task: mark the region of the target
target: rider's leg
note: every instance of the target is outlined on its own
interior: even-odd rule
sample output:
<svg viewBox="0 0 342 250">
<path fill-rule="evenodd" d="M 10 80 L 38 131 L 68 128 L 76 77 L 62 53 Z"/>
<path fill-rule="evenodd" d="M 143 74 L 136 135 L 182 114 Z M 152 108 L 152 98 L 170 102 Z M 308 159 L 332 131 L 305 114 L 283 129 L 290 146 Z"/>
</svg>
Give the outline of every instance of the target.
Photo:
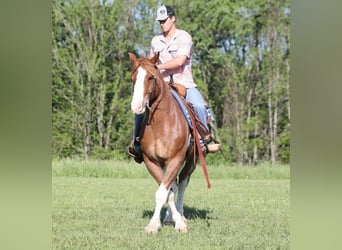
<svg viewBox="0 0 342 250">
<path fill-rule="evenodd" d="M 135 124 L 133 137 L 133 141 L 131 145 L 128 150 L 130 156 L 134 158 L 134 159 L 137 163 L 141 163 L 143 161 L 142 156 L 140 145 L 140 140 L 139 136 L 142 122 L 143 120 L 144 114 L 138 114 L 140 115 L 135 115 Z"/>
<path fill-rule="evenodd" d="M 138 114 L 140 115 L 135 115 L 135 126 L 133 138 L 134 141 L 134 145 L 136 145 L 140 147 L 140 139 L 139 137 L 141 126 L 143 120 L 144 114 Z"/>
<path fill-rule="evenodd" d="M 208 129 L 207 121 L 206 118 L 207 112 L 204 99 L 203 98 L 201 94 L 197 88 L 188 88 L 187 91 L 186 100 L 192 103 L 194 110 L 205 127 Z M 208 152 L 212 153 L 216 152 L 221 148 L 221 144 L 210 144 L 204 145 L 204 143 L 201 139 L 201 146 Z"/>
<path fill-rule="evenodd" d="M 201 94 L 197 88 L 188 88 L 187 91 L 186 100 L 192 103 L 194 110 L 205 127 L 208 128 L 206 117 L 206 109 L 204 100 Z"/>
</svg>

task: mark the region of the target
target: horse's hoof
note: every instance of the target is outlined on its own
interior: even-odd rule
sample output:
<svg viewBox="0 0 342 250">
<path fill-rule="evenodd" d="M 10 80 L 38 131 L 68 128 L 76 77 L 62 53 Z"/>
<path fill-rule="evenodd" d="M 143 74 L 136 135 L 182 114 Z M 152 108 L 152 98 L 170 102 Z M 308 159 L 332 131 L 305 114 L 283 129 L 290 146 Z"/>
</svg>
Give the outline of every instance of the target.
<svg viewBox="0 0 342 250">
<path fill-rule="evenodd" d="M 175 230 L 178 232 L 187 234 L 189 231 L 187 227 L 182 227 L 184 228 L 179 228 Z"/>
<path fill-rule="evenodd" d="M 165 225 L 170 225 L 174 226 L 175 224 L 173 220 L 164 220 L 163 223 Z"/>
<path fill-rule="evenodd" d="M 158 233 L 158 229 L 153 228 L 149 227 L 145 227 L 145 231 L 144 229 L 145 233 L 149 234 L 153 234 L 154 235 Z"/>
</svg>

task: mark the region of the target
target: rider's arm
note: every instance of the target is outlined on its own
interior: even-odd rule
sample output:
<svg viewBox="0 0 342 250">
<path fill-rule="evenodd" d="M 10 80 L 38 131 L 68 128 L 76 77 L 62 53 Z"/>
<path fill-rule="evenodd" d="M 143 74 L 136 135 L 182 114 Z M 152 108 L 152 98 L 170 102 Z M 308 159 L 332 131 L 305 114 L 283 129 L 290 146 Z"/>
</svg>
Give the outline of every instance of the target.
<svg viewBox="0 0 342 250">
<path fill-rule="evenodd" d="M 162 64 L 157 65 L 157 68 L 161 70 L 163 69 L 166 70 L 175 69 L 181 67 L 184 63 L 185 65 L 186 59 L 187 61 L 187 56 L 183 55 L 179 55 L 174 58 Z"/>
</svg>

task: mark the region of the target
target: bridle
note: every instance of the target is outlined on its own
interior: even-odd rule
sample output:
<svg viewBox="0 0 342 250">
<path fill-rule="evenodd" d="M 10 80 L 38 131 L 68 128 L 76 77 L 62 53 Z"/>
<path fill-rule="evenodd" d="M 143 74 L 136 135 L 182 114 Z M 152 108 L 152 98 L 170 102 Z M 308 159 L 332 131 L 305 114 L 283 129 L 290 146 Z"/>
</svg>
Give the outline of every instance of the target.
<svg viewBox="0 0 342 250">
<path fill-rule="evenodd" d="M 153 75 L 153 77 L 151 77 L 147 80 L 150 80 L 148 81 L 153 80 L 153 81 L 150 85 L 149 89 L 145 98 L 146 102 L 146 108 L 149 110 L 153 109 L 152 108 L 152 104 L 150 107 L 150 100 L 151 94 L 154 88 L 154 86 L 156 83 L 156 79 Z"/>
<path fill-rule="evenodd" d="M 149 87 L 148 91 L 145 97 L 146 103 L 145 105 L 147 109 L 150 112 L 146 112 L 145 117 L 146 115 L 147 120 L 147 124 L 150 124 L 154 113 L 162 98 L 161 95 L 161 93 L 159 94 L 156 100 L 155 99 L 151 105 L 151 95 L 155 87 L 156 84 L 157 86 L 157 77 L 153 75 L 154 74 L 153 73 L 149 71 L 152 75 L 148 79 L 148 81 L 152 81 L 152 82 Z M 154 67 L 156 68 L 155 64 Z"/>
</svg>

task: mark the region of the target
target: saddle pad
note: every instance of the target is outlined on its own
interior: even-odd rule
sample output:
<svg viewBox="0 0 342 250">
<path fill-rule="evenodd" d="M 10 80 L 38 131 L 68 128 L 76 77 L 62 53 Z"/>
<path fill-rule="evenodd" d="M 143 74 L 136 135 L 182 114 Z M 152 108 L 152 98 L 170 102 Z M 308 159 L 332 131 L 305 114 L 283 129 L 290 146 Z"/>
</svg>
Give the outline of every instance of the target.
<svg viewBox="0 0 342 250">
<path fill-rule="evenodd" d="M 192 123 L 191 122 L 190 115 L 187 109 L 187 108 L 184 103 L 181 99 L 181 98 L 177 92 L 171 89 L 170 91 L 172 95 L 175 99 L 179 105 L 185 117 L 190 128 L 193 129 Z"/>
</svg>

